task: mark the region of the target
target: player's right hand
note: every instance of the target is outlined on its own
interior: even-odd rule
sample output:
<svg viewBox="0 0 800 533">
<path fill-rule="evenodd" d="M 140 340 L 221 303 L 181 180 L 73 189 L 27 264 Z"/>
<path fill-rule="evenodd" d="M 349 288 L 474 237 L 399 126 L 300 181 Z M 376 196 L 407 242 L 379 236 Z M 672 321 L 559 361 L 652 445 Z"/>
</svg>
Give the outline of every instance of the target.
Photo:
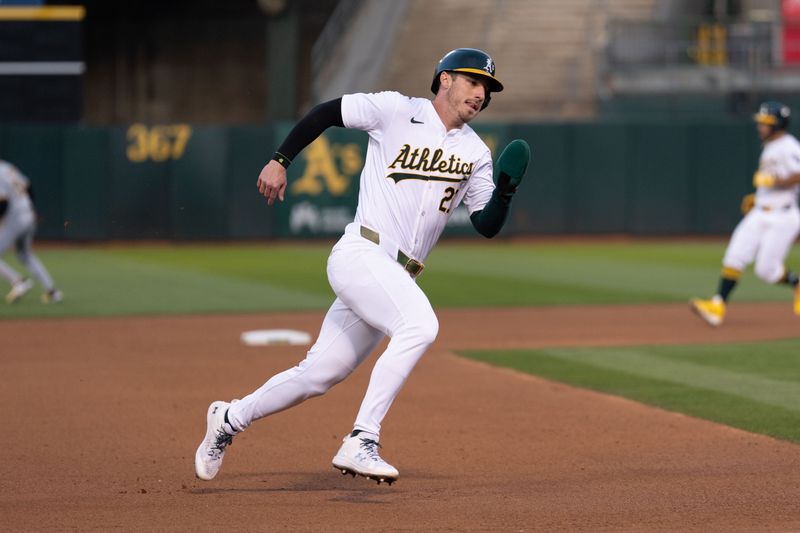
<svg viewBox="0 0 800 533">
<path fill-rule="evenodd" d="M 271 160 L 262 170 L 259 176 L 257 183 L 258 190 L 267 200 L 268 205 L 272 205 L 276 198 L 283 202 L 287 181 L 286 174 L 286 170 L 278 161 Z"/>
</svg>

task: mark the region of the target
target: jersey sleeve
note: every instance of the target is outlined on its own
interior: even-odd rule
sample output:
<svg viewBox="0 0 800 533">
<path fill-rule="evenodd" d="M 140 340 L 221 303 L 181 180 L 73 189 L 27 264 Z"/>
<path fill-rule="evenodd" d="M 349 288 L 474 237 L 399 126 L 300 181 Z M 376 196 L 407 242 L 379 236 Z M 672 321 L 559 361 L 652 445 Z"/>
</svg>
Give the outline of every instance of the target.
<svg viewBox="0 0 800 533">
<path fill-rule="evenodd" d="M 366 131 L 372 134 L 382 131 L 389 125 L 398 107 L 404 98 L 401 94 L 396 92 L 387 91 L 378 93 L 360 93 L 344 95 L 342 99 L 342 118 L 345 127 Z"/>
<path fill-rule="evenodd" d="M 464 197 L 463 203 L 467 208 L 470 215 L 476 211 L 482 210 L 489 201 L 495 188 L 493 177 L 493 165 L 491 153 L 487 150 L 477 163 L 469 182 L 468 188 Z"/>
<path fill-rule="evenodd" d="M 785 155 L 785 163 L 782 169 L 785 174 L 778 177 L 786 178 L 794 174 L 800 173 L 800 144 L 796 143 L 793 143 Z"/>
<path fill-rule="evenodd" d="M 28 178 L 17 169 L 13 164 L 3 162 L 0 166 L 0 197 L 10 198 L 22 193 L 25 193 L 30 186 L 30 182 Z"/>
</svg>

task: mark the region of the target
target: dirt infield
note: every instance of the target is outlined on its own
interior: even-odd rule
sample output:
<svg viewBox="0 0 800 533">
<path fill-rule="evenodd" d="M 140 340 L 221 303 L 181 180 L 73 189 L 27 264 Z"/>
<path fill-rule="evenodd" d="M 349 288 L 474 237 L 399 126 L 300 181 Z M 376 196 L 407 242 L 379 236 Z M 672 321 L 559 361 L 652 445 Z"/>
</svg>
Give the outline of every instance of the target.
<svg viewBox="0 0 800 533">
<path fill-rule="evenodd" d="M 246 348 L 237 341 L 240 331 L 264 327 L 304 329 L 316 334 L 322 313 L 269 315 L 7 321 L 0 323 L 4 443 L 0 507 L 3 530 L 51 529 L 337 531 L 800 531 L 800 446 L 608 396 L 497 369 L 451 355 L 454 348 L 737 341 L 798 336 L 798 320 L 777 304 L 740 304 L 732 308 L 727 326 L 716 331 L 703 325 L 682 305 L 440 311 L 440 338 L 415 371 L 383 425 L 384 456 L 401 470 L 401 479 L 391 487 L 339 475 L 329 463 L 358 408 L 374 358 L 327 395 L 257 423 L 233 442 L 220 475 L 211 482 L 197 481 L 193 474 L 193 453 L 205 430 L 204 412 L 209 401 L 241 396 L 303 357 L 303 347 Z"/>
</svg>

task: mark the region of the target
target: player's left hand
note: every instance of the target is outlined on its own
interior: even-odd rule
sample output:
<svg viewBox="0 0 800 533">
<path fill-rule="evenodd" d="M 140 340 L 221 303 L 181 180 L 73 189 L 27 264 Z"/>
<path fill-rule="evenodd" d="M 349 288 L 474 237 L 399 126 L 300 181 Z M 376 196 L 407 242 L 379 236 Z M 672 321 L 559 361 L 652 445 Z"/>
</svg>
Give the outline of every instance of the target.
<svg viewBox="0 0 800 533">
<path fill-rule="evenodd" d="M 267 199 L 268 205 L 272 205 L 276 198 L 283 202 L 287 180 L 286 175 L 286 168 L 276 161 L 272 160 L 262 169 L 257 182 L 258 191 Z"/>
<path fill-rule="evenodd" d="M 519 139 L 515 139 L 507 145 L 497 160 L 495 167 L 495 181 L 498 194 L 507 201 L 513 196 L 522 180 L 530 160 L 531 152 L 529 145 L 523 140 Z"/>
<path fill-rule="evenodd" d="M 757 188 L 760 187 L 774 187 L 777 181 L 775 176 L 771 174 L 761 171 L 757 171 L 753 177 L 753 186 Z"/>
</svg>

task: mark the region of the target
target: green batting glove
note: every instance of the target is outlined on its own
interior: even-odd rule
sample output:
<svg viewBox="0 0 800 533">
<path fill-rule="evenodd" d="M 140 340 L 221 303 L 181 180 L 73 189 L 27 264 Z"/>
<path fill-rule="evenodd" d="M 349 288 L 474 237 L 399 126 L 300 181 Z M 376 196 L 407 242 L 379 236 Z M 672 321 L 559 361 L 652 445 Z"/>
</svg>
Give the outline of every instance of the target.
<svg viewBox="0 0 800 533">
<path fill-rule="evenodd" d="M 522 180 L 528 166 L 531 155 L 531 151 L 529 145 L 523 140 L 517 139 L 510 142 L 503 151 L 499 157 L 495 165 L 495 181 L 497 192 L 505 201 L 509 201 L 517 189 Z"/>
</svg>

